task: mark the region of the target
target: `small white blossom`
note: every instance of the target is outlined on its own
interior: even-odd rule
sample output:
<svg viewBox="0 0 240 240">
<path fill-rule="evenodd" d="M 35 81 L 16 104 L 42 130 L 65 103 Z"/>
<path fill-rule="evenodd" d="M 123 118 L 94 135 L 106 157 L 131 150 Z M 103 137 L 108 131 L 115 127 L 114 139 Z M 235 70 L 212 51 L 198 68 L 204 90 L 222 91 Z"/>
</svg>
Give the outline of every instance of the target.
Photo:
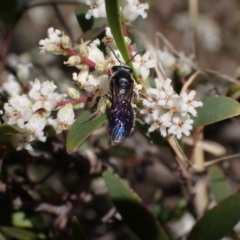
<svg viewBox="0 0 240 240">
<path fill-rule="evenodd" d="M 40 114 L 36 113 L 30 118 L 28 122 L 25 126 L 26 129 L 30 131 L 30 132 L 35 138 L 31 139 L 31 140 L 35 140 L 36 139 L 40 141 L 45 142 L 46 140 L 46 136 L 45 138 L 43 130 L 46 125 L 47 121 L 46 120 L 46 115 L 42 113 Z"/>
<path fill-rule="evenodd" d="M 176 107 L 180 107 L 179 112 L 180 110 L 183 116 L 184 116 L 188 113 L 191 113 L 193 117 L 197 115 L 195 108 L 200 107 L 203 105 L 201 101 L 194 101 L 193 99 L 196 94 L 197 93 L 193 90 L 188 93 L 183 93 L 181 97 L 181 99 L 182 101 L 177 102 L 180 104 Z"/>
<path fill-rule="evenodd" d="M 47 81 L 46 81 L 41 84 L 39 80 L 37 79 L 36 78 L 34 82 L 31 82 L 32 88 L 29 92 L 29 94 L 30 98 L 34 101 L 33 108 L 34 112 L 35 111 L 42 108 L 46 110 L 46 111 L 50 111 L 53 110 L 57 103 L 58 102 L 64 99 L 66 95 L 64 94 L 59 94 L 53 91 L 58 87 L 51 82 Z"/>
<path fill-rule="evenodd" d="M 146 10 L 149 9 L 149 5 L 146 3 L 141 3 L 137 0 L 126 0 L 121 2 L 123 3 L 121 4 L 122 8 L 121 12 L 122 16 L 124 22 L 127 22 L 135 20 L 139 15 L 143 18 L 146 18 L 147 16 Z"/>
<path fill-rule="evenodd" d="M 155 60 L 151 59 L 150 52 L 146 52 L 143 56 L 137 55 L 134 58 L 133 65 L 136 70 L 138 75 L 143 79 L 141 80 L 146 80 L 148 77 L 150 72 L 150 68 L 154 68 L 156 65 L 156 64 Z"/>
<path fill-rule="evenodd" d="M 103 41 L 105 45 L 110 45 L 115 48 L 116 48 L 116 44 L 114 40 L 113 36 L 111 32 L 111 29 L 108 27 L 106 27 L 105 32 L 105 36 L 102 41 Z"/>
<path fill-rule="evenodd" d="M 124 60 L 119 50 L 115 50 L 111 51 L 111 50 L 107 48 L 107 52 L 109 56 L 106 59 L 106 67 L 107 69 L 111 69 L 112 67 L 120 64 L 121 65 L 120 63 L 124 63 Z"/>
<path fill-rule="evenodd" d="M 88 70 L 81 70 L 79 74 L 75 73 L 73 75 L 73 79 L 76 84 L 81 88 L 86 90 L 87 91 L 92 93 L 95 97 L 99 96 L 103 96 L 109 92 L 109 83 L 108 76 L 106 75 L 100 75 L 93 73 L 89 73 Z"/>
<path fill-rule="evenodd" d="M 180 57 L 176 65 L 177 67 L 178 72 L 180 76 L 186 76 L 190 74 L 192 70 L 192 64 L 194 56 L 193 55 L 187 56 L 182 52 L 180 53 Z"/>
<path fill-rule="evenodd" d="M 53 30 L 55 29 L 52 27 L 48 29 L 48 38 L 39 41 L 39 44 L 45 46 L 49 43 L 60 43 L 60 36 L 59 36 L 61 33 L 61 31 L 57 29 Z"/>
<path fill-rule="evenodd" d="M 39 45 L 41 45 L 40 49 L 40 54 L 45 53 L 45 51 L 54 52 L 52 53 L 58 54 L 58 53 L 60 54 L 64 52 L 64 51 L 58 48 L 57 45 L 58 44 L 60 44 L 60 39 L 61 39 L 59 35 L 61 34 L 61 31 L 57 29 L 53 30 L 55 29 L 52 27 L 48 29 L 48 38 L 40 40 L 39 43 Z"/>
<path fill-rule="evenodd" d="M 55 119 L 49 119 L 48 122 L 51 125 L 56 129 L 57 133 L 61 132 L 64 130 L 65 130 L 69 129 L 72 124 L 73 124 L 75 119 L 74 120 L 75 114 L 74 116 L 73 106 L 70 104 L 68 104 L 59 109 L 59 110 L 57 114 L 57 118 Z"/>
<path fill-rule="evenodd" d="M 86 4 L 91 7 L 90 8 L 85 16 L 87 18 L 85 19 L 90 19 L 92 17 L 96 18 L 103 17 L 101 18 L 106 18 L 105 1 L 103 0 L 87 0 L 86 3 Z"/>
<path fill-rule="evenodd" d="M 169 109 L 173 108 L 176 101 L 178 97 L 178 96 L 174 91 L 171 84 L 171 79 L 166 79 L 164 83 L 163 83 L 157 79 L 155 79 L 156 89 L 157 87 L 158 93 L 158 105 L 162 106 L 167 109 Z M 151 88 L 149 91 L 150 92 Z"/>
<path fill-rule="evenodd" d="M 20 150 L 25 149 L 29 151 L 33 151 L 33 149 L 31 145 L 30 146 L 31 138 L 32 138 L 30 133 L 20 133 L 16 134 L 12 137 L 11 142 L 14 148 L 19 151 Z"/>
<path fill-rule="evenodd" d="M 87 83 L 88 78 L 89 74 L 89 73 L 88 69 L 83 69 L 83 70 L 78 73 L 80 74 L 74 73 L 72 74 L 74 83 L 76 83 L 79 87 L 84 89 Z"/>
<path fill-rule="evenodd" d="M 26 64 L 18 64 L 17 67 L 17 76 L 21 83 L 22 82 L 26 82 L 28 80 L 30 73 L 29 68 L 32 67 L 32 64 L 30 63 Z"/>
<path fill-rule="evenodd" d="M 22 90 L 21 86 L 17 80 L 14 75 L 10 74 L 8 74 L 6 81 L 5 80 L 2 86 L 3 90 L 10 96 L 14 96 L 19 95 L 22 91 Z"/>
<path fill-rule="evenodd" d="M 189 115 L 187 115 L 184 117 L 180 115 L 177 117 L 173 117 L 172 120 L 172 124 L 169 129 L 168 132 L 170 134 L 176 135 L 176 136 L 179 140 L 182 136 L 182 134 L 189 136 L 190 134 L 190 130 L 192 130 L 192 127 L 193 121 L 194 120 L 190 119 Z"/>
<path fill-rule="evenodd" d="M 99 72 L 103 72 L 105 68 L 106 64 L 104 55 L 103 52 L 96 46 L 100 45 L 100 41 L 97 39 L 90 44 L 90 45 L 88 49 L 89 50 L 88 57 L 91 61 L 95 62 L 95 70 Z"/>
<path fill-rule="evenodd" d="M 6 103 L 4 105 L 5 115 L 4 113 L 3 120 L 8 124 L 13 125 L 15 124 L 21 128 L 24 128 L 24 123 L 28 121 L 31 117 L 33 113 L 32 107 L 32 103 L 25 94 L 20 96 L 19 95 L 17 96 L 11 97 L 9 101 Z"/>
<path fill-rule="evenodd" d="M 164 51 L 158 50 L 157 51 L 157 55 L 164 68 L 165 68 L 169 69 L 168 68 L 172 70 L 174 69 L 176 63 L 176 59 L 172 54 L 167 51 L 167 49 L 162 50 Z"/>
</svg>

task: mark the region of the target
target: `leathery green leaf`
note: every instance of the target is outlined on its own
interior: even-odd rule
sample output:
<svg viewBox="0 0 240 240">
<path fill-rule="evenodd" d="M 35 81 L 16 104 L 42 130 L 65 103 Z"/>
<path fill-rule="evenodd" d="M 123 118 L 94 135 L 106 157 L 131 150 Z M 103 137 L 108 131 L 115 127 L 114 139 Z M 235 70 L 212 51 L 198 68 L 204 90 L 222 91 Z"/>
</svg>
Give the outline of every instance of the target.
<svg viewBox="0 0 240 240">
<path fill-rule="evenodd" d="M 15 238 L 13 239 L 24 240 L 35 240 L 46 239 L 46 237 L 42 235 L 42 236 L 38 234 L 28 230 L 22 229 L 24 228 L 7 227 L 0 227 L 0 231 L 9 236 Z"/>
<path fill-rule="evenodd" d="M 139 197 L 116 175 L 118 174 L 114 174 L 111 170 L 107 169 L 103 174 L 104 179 L 110 196 L 113 202 L 121 216 L 122 216 L 123 220 L 130 229 L 142 240 L 167 240 L 169 239 L 163 229 L 153 216 L 147 209 L 143 204 Z"/>
<path fill-rule="evenodd" d="M 88 122 L 84 122 L 88 120 L 91 115 L 91 112 L 89 111 L 85 111 L 87 112 L 82 113 L 74 123 L 71 128 L 67 137 L 67 141 L 66 146 L 68 151 L 72 151 L 82 144 L 84 140 L 92 134 L 92 132 L 93 132 L 103 124 L 106 120 L 107 119 L 106 114 L 103 114 L 99 117 Z"/>
<path fill-rule="evenodd" d="M 240 220 L 240 193 L 231 196 L 227 198 L 220 202 L 217 206 L 206 212 L 204 216 L 197 222 L 188 236 L 187 240 L 220 240 L 229 233 L 232 229 Z"/>
<path fill-rule="evenodd" d="M 87 240 L 87 238 L 84 231 L 82 227 L 79 223 L 77 218 L 75 217 L 73 217 L 72 220 L 71 224 L 73 235 L 75 240 Z"/>
<path fill-rule="evenodd" d="M 222 170 L 217 166 L 213 166 L 209 169 L 208 173 L 210 180 L 211 185 L 211 189 L 216 201 L 219 202 L 225 198 L 231 195 L 231 191 L 230 187 Z"/>
<path fill-rule="evenodd" d="M 236 116 L 240 114 L 240 104 L 236 101 L 234 99 L 222 96 L 212 96 L 202 100 L 204 106 L 196 108 L 197 112 L 197 116 L 193 118 L 194 122 L 194 127 L 202 126 L 210 124 L 219 121 Z"/>
</svg>

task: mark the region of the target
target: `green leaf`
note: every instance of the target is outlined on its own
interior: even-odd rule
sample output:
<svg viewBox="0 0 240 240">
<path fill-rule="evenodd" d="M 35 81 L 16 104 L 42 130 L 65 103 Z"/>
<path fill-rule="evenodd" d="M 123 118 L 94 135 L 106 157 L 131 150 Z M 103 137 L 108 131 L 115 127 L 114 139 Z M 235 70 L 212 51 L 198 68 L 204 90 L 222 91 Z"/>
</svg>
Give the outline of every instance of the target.
<svg viewBox="0 0 240 240">
<path fill-rule="evenodd" d="M 204 216 L 197 222 L 188 236 L 187 240 L 219 240 L 228 234 L 232 229 L 240 220 L 240 193 L 231 196 L 227 198 L 220 202 L 217 206 L 206 212 Z"/>
<path fill-rule="evenodd" d="M 108 23 L 111 30 L 111 32 L 118 48 L 121 53 L 122 56 L 125 61 L 126 62 L 131 59 L 128 49 L 125 42 L 124 37 L 122 26 L 122 23 L 120 15 L 120 7 L 119 0 L 114 0 L 116 1 L 110 0 L 105 0 L 106 11 Z M 127 65 L 133 70 L 133 75 L 136 81 L 138 81 L 138 77 L 131 61 L 129 61 Z"/>
<path fill-rule="evenodd" d="M 194 127 L 202 126 L 210 124 L 219 121 L 236 116 L 240 114 L 240 104 L 236 101 L 230 98 L 222 96 L 214 96 L 206 98 L 202 101 L 203 103 L 203 107 L 200 107 L 196 108 L 197 112 L 197 116 L 193 118 L 194 122 Z"/>
<path fill-rule="evenodd" d="M 134 156 L 134 150 L 131 148 L 125 147 L 127 146 L 118 145 L 115 145 L 111 146 L 111 147 L 107 149 L 108 154 L 112 156 L 117 157 L 122 159 L 132 157 L 130 156 Z"/>
<path fill-rule="evenodd" d="M 75 240 L 87 240 L 87 238 L 84 231 L 82 227 L 79 223 L 76 217 L 73 217 L 72 220 L 71 224 L 73 235 Z"/>
<path fill-rule="evenodd" d="M 90 118 L 91 114 L 91 112 L 89 111 L 85 111 L 87 112 L 82 113 L 74 123 L 71 128 L 67 137 L 67 141 L 66 146 L 68 151 L 72 151 L 82 144 L 85 139 L 89 136 L 91 135 L 91 133 L 101 126 L 106 120 L 107 119 L 106 114 L 103 114 L 99 117 L 95 119 L 85 123 L 82 123 L 86 121 Z"/>
<path fill-rule="evenodd" d="M 45 239 L 47 238 L 31 231 L 26 230 L 21 228 L 9 227 L 0 227 L 0 230 L 5 234 L 18 240 L 36 240 Z"/>
<path fill-rule="evenodd" d="M 0 232 L 0 240 L 6 240 L 6 239 Z"/>
<path fill-rule="evenodd" d="M 25 212 L 17 211 L 12 214 L 12 224 L 17 227 L 32 228 L 33 226 L 33 225 L 30 219 L 26 216 Z"/>
<path fill-rule="evenodd" d="M 116 207 L 121 216 L 122 216 L 123 220 L 132 231 L 142 240 L 167 240 L 169 239 L 164 231 L 154 217 L 146 208 L 142 203 L 140 198 L 131 190 L 129 188 L 117 175 L 118 174 L 113 174 L 112 170 L 107 169 L 103 174 L 104 179 L 110 196 Z"/>
<path fill-rule="evenodd" d="M 224 174 L 221 169 L 217 166 L 214 166 L 209 169 L 208 173 L 210 180 L 211 184 L 211 188 L 214 195 L 216 201 L 219 202 L 227 197 L 231 195 L 231 190 L 229 185 L 226 179 Z"/>
<path fill-rule="evenodd" d="M 6 124 L 2 124 L 1 126 L 0 124 L 0 137 L 1 135 L 0 142 L 0 146 L 4 145 L 10 142 L 13 134 L 19 133 L 23 133 L 25 131 L 17 127 L 10 125 Z"/>
</svg>

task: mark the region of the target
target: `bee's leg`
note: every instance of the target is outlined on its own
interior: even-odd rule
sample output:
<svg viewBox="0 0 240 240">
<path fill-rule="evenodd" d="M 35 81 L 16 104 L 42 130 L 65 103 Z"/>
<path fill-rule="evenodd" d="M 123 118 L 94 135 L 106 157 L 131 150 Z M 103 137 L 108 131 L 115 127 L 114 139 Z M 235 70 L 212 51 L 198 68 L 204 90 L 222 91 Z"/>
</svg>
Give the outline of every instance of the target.
<svg viewBox="0 0 240 240">
<path fill-rule="evenodd" d="M 139 113 L 139 109 L 138 109 L 136 104 L 137 100 L 137 94 L 134 90 L 132 96 L 131 101 L 132 107 L 134 111 L 135 115 L 137 114 L 135 113 Z"/>
<path fill-rule="evenodd" d="M 107 95 L 100 97 L 99 98 L 97 106 L 97 110 L 85 121 L 81 123 L 83 124 L 86 123 L 95 119 L 102 115 L 102 114 L 106 112 L 106 109 L 109 103 L 108 104 L 109 100 L 109 96 Z"/>
</svg>

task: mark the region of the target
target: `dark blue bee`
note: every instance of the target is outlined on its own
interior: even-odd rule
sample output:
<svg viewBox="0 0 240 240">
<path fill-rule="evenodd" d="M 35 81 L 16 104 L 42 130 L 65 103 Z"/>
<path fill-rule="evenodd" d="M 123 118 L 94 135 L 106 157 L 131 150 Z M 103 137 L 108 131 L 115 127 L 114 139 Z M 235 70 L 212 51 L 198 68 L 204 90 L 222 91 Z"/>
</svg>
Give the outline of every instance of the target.
<svg viewBox="0 0 240 240">
<path fill-rule="evenodd" d="M 135 94 L 133 90 L 134 85 L 134 81 L 132 75 L 132 69 L 126 66 L 119 65 L 121 66 L 116 66 L 112 67 L 110 76 L 109 77 L 110 81 L 111 101 L 111 106 L 108 127 L 108 129 L 112 143 L 117 144 L 123 142 L 125 138 L 129 135 L 134 127 L 135 117 L 135 112 L 132 106 L 132 99 Z"/>
</svg>

